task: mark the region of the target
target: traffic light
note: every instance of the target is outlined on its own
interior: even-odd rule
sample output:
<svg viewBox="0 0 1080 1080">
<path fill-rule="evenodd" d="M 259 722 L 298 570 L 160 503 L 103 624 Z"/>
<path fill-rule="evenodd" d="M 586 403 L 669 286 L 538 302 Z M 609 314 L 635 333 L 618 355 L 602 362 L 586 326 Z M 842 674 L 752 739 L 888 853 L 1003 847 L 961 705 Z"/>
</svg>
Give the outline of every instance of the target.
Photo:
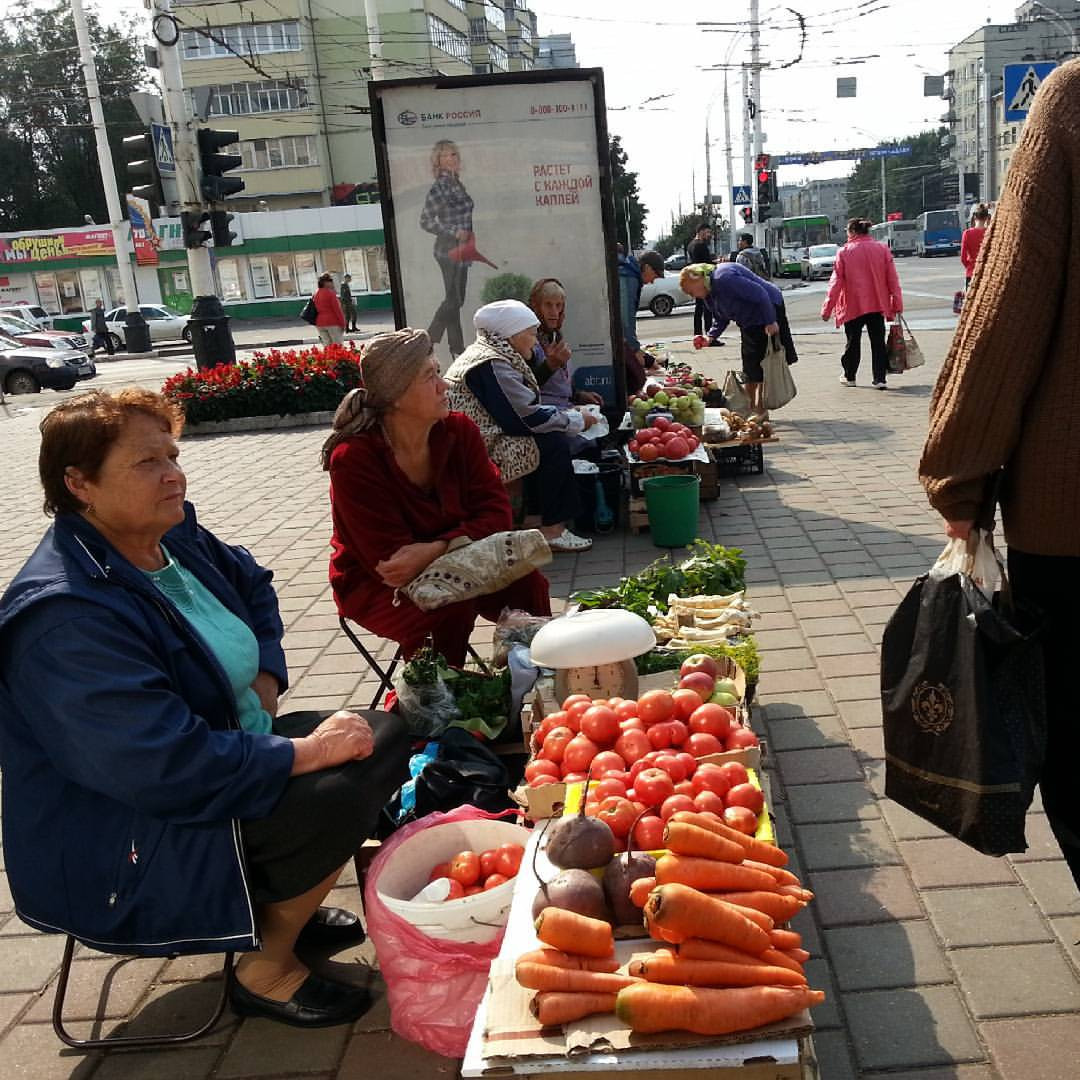
<svg viewBox="0 0 1080 1080">
<path fill-rule="evenodd" d="M 776 179 L 776 173 L 771 168 L 771 159 L 769 154 L 761 154 L 755 158 L 755 171 L 759 220 L 764 220 L 768 218 L 772 203 L 776 201 L 777 196 Z"/>
<path fill-rule="evenodd" d="M 238 132 L 201 128 L 197 133 L 201 173 L 201 193 L 208 202 L 215 203 L 245 190 L 245 182 L 238 177 L 227 177 L 225 173 L 242 165 L 243 159 L 240 155 L 219 153 L 220 149 L 238 142 Z"/>
<path fill-rule="evenodd" d="M 740 210 L 740 214 L 745 224 L 753 224 L 753 209 L 749 206 L 743 206 Z"/>
<path fill-rule="evenodd" d="M 208 242 L 211 238 L 211 231 L 204 226 L 211 220 L 211 215 L 204 211 L 197 212 L 182 212 L 181 221 L 185 247 L 191 249 L 199 248 Z"/>
<path fill-rule="evenodd" d="M 237 234 L 229 230 L 229 223 L 234 219 L 234 215 L 224 210 L 212 210 L 210 214 L 210 224 L 215 248 L 230 247 Z"/>
<path fill-rule="evenodd" d="M 148 201 L 156 211 L 166 204 L 152 136 L 148 132 L 127 137 L 122 140 L 123 151 L 126 163 L 126 171 L 129 176 L 141 181 L 132 185 L 130 189 L 131 194 Z"/>
</svg>

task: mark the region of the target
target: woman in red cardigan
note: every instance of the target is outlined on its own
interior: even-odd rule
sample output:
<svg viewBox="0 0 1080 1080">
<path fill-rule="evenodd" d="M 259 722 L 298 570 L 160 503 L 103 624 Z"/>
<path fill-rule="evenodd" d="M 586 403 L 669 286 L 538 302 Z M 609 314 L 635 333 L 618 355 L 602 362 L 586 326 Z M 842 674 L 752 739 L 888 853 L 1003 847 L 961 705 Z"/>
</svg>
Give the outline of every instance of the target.
<svg viewBox="0 0 1080 1080">
<path fill-rule="evenodd" d="M 425 613 L 397 591 L 447 550 L 448 541 L 463 535 L 476 539 L 513 528 L 510 504 L 498 471 L 488 456 L 479 428 L 463 414 L 451 412 L 428 333 L 408 328 L 374 337 L 366 345 L 360 362 L 364 387 L 350 392 L 336 411 L 333 432 L 323 447 L 323 467 L 330 473 L 333 528 L 330 580 L 339 612 L 379 636 L 398 642 L 407 658 L 432 634 L 435 648 L 453 665 L 463 666 L 470 634 L 478 614 L 495 621 L 505 606 L 540 615 L 550 615 L 548 582 L 537 570 L 499 592 Z"/>
<path fill-rule="evenodd" d="M 332 275 L 327 272 L 319 277 L 318 286 L 312 298 L 317 314 L 315 325 L 322 345 L 343 343 L 346 324 L 343 310 L 335 288 Z"/>
</svg>

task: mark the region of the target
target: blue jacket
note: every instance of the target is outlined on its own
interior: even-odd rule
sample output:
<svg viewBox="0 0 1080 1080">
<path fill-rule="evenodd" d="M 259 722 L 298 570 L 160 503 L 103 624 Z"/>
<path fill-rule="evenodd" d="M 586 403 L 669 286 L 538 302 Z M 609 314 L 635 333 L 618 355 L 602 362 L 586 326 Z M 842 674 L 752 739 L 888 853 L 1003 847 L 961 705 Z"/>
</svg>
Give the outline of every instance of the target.
<svg viewBox="0 0 1080 1080">
<path fill-rule="evenodd" d="M 741 264 L 727 263 L 717 267 L 710 275 L 710 289 L 704 300 L 715 320 L 709 332 L 710 338 L 715 339 L 721 334 L 730 322 L 734 322 L 741 328 L 763 327 L 777 321 L 776 309 L 783 306 L 783 295 L 777 287 L 759 277 Z"/>
<path fill-rule="evenodd" d="M 173 604 L 79 515 L 61 514 L 0 600 L 0 757 L 4 853 L 16 909 L 22 920 L 43 931 L 70 933 L 98 950 L 151 955 L 253 949 L 260 943 L 247 884 L 238 820 L 267 816 L 285 789 L 295 756 L 289 739 L 241 731 L 234 700 L 223 670 Z M 192 506 L 186 505 L 186 519 L 163 538 L 169 552 L 254 630 L 260 646 L 260 666 L 287 685 L 281 624 L 270 572 L 258 566 L 246 550 L 227 546 L 197 524 Z"/>
<path fill-rule="evenodd" d="M 619 255 L 617 267 L 619 292 L 620 316 L 625 344 L 634 352 L 640 351 L 640 343 L 636 334 L 636 319 L 640 296 L 643 286 L 641 271 L 636 259 L 631 255 Z"/>
</svg>

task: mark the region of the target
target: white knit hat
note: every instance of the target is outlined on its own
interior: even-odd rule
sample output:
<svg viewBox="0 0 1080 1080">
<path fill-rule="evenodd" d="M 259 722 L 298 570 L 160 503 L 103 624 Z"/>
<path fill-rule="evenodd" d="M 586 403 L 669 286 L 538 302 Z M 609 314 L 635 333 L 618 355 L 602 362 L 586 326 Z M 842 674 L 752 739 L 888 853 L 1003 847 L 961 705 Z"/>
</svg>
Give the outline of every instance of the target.
<svg viewBox="0 0 1080 1080">
<path fill-rule="evenodd" d="M 525 304 L 517 300 L 509 299 L 487 304 L 476 311 L 473 318 L 475 328 L 506 339 L 526 329 L 539 325 L 539 321 L 535 313 Z"/>
</svg>

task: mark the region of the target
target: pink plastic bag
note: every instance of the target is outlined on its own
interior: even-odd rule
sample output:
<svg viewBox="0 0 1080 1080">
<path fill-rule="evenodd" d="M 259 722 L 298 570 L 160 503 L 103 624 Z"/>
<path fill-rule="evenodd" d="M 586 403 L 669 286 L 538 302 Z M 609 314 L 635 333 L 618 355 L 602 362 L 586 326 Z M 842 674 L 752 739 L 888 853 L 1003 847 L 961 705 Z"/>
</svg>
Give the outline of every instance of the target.
<svg viewBox="0 0 1080 1080">
<path fill-rule="evenodd" d="M 463 1058 L 474 1017 L 485 991 L 490 964 L 500 949 L 505 929 L 501 929 L 494 940 L 482 944 L 433 939 L 389 909 L 379 898 L 377 886 L 382 869 L 400 845 L 421 830 L 446 823 L 503 817 L 466 805 L 444 813 L 434 813 L 399 828 L 381 847 L 368 872 L 364 898 L 367 932 L 377 952 L 380 971 L 387 987 L 393 1031 L 435 1053 L 454 1058 Z"/>
</svg>

